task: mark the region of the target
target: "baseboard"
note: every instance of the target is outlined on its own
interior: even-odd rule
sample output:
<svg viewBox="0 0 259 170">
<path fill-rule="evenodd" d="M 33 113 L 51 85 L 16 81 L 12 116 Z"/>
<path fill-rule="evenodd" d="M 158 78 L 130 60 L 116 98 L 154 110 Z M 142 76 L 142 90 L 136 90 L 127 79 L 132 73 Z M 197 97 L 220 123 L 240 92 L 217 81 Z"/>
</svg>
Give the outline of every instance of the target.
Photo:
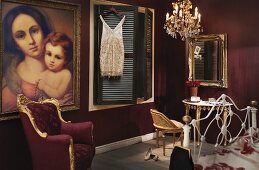
<svg viewBox="0 0 259 170">
<path fill-rule="evenodd" d="M 149 133 L 144 135 L 131 138 L 115 142 L 103 145 L 96 147 L 96 154 L 98 154 L 113 150 L 128 146 L 138 143 L 143 142 L 154 139 L 155 137 L 155 133 Z"/>
</svg>

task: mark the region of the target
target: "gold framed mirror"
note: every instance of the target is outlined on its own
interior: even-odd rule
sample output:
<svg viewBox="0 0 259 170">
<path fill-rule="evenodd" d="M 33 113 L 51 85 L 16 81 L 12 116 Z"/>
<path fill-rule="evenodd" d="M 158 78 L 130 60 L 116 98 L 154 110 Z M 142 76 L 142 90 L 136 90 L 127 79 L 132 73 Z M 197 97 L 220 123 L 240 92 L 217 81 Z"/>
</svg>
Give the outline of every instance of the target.
<svg viewBox="0 0 259 170">
<path fill-rule="evenodd" d="M 197 80 L 201 81 L 201 86 L 208 86 L 226 88 L 228 87 L 227 76 L 227 34 L 211 34 L 207 35 L 200 35 L 187 39 L 188 47 L 188 57 L 189 71 L 189 75 L 188 80 Z"/>
</svg>

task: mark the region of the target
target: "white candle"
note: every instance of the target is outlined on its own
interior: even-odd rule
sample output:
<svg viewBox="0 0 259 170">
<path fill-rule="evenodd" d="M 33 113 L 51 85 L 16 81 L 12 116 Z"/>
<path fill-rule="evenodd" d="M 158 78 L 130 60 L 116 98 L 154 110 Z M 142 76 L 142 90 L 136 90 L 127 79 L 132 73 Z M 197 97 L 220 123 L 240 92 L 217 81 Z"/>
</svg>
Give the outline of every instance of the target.
<svg viewBox="0 0 259 170">
<path fill-rule="evenodd" d="M 180 10 L 179 13 L 179 17 L 182 17 L 182 10 Z"/>
<path fill-rule="evenodd" d="M 178 12 L 178 5 L 176 3 L 175 9 L 177 15 Z"/>
<path fill-rule="evenodd" d="M 198 8 L 196 6 L 195 8 L 195 18 L 197 19 L 198 12 Z"/>
<path fill-rule="evenodd" d="M 198 14 L 198 22 L 202 21 L 201 20 L 201 14 Z"/>
<path fill-rule="evenodd" d="M 169 18 L 169 13 L 167 13 L 166 16 L 166 20 L 170 19 Z"/>
</svg>

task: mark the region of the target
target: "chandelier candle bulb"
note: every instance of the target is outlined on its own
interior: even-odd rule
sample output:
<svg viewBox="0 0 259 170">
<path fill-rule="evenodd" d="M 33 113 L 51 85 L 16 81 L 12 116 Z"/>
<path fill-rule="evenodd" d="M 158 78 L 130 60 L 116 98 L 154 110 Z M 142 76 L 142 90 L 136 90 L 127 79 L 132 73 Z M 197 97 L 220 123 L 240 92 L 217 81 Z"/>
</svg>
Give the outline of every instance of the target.
<svg viewBox="0 0 259 170">
<path fill-rule="evenodd" d="M 198 13 L 198 9 L 199 8 L 195 7 L 195 19 L 197 19 Z"/>
<path fill-rule="evenodd" d="M 178 12 L 178 5 L 176 3 L 175 9 L 177 15 Z"/>
</svg>

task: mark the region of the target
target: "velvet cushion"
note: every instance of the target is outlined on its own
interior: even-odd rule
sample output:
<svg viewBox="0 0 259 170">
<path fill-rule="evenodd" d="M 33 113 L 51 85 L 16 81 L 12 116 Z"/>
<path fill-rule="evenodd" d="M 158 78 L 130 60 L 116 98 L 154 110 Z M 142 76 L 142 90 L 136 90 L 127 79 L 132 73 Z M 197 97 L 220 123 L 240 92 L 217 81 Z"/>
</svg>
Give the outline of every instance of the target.
<svg viewBox="0 0 259 170">
<path fill-rule="evenodd" d="M 26 106 L 31 110 L 31 113 L 34 118 L 35 122 L 37 126 L 41 132 L 45 132 L 49 135 L 56 135 L 60 134 L 61 124 L 61 122 L 59 118 L 57 113 L 57 109 L 55 105 L 50 103 L 46 103 L 42 104 L 38 103 L 30 103 Z"/>
<path fill-rule="evenodd" d="M 86 170 L 89 166 L 90 168 L 93 157 L 95 153 L 95 152 L 94 148 L 90 145 L 82 144 L 74 144 L 74 155 L 75 169 L 78 170 Z"/>
</svg>

